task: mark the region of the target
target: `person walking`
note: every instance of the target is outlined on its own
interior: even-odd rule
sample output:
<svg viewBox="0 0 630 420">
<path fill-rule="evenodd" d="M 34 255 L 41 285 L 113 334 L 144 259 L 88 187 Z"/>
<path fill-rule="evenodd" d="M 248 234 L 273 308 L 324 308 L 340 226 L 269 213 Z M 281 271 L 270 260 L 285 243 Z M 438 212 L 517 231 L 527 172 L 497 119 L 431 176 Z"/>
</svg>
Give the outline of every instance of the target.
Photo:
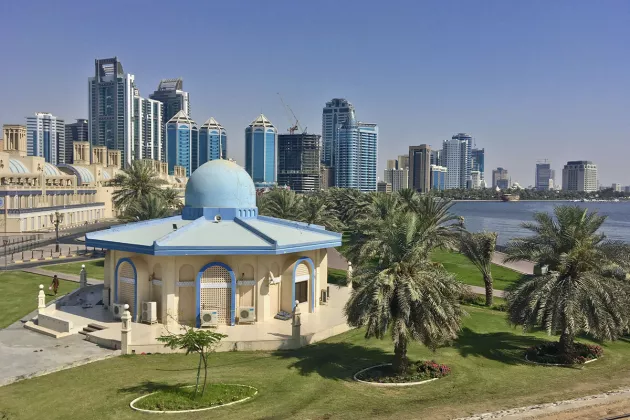
<svg viewBox="0 0 630 420">
<path fill-rule="evenodd" d="M 52 281 L 51 286 L 55 296 L 57 294 L 59 286 L 59 280 L 57 275 L 54 275 Z"/>
</svg>

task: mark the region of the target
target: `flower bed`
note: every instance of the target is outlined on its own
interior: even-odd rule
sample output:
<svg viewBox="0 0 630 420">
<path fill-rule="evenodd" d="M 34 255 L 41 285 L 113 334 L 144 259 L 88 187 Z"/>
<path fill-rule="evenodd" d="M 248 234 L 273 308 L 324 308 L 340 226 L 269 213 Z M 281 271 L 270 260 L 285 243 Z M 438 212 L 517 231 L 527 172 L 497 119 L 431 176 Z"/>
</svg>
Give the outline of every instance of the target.
<svg viewBox="0 0 630 420">
<path fill-rule="evenodd" d="M 559 350 L 559 342 L 549 342 L 528 348 L 525 355 L 527 360 L 536 363 L 556 365 L 568 365 L 583 364 L 603 356 L 603 350 L 601 346 L 578 343 L 574 343 L 572 351 L 568 354 L 561 354 Z"/>
<path fill-rule="evenodd" d="M 138 398 L 132 401 L 130 405 L 134 410 L 153 413 L 168 413 L 202 411 L 242 402 L 252 397 L 257 394 L 257 390 L 251 386 L 236 384 L 208 384 L 203 396 L 194 396 L 194 386 L 176 387 L 166 388 Z"/>
<path fill-rule="evenodd" d="M 392 364 L 382 365 L 363 370 L 355 375 L 355 379 L 360 381 L 387 384 L 416 383 L 441 378 L 450 374 L 451 370 L 448 366 L 431 361 L 420 361 L 411 363 L 407 374 L 401 375 L 393 371 Z"/>
</svg>

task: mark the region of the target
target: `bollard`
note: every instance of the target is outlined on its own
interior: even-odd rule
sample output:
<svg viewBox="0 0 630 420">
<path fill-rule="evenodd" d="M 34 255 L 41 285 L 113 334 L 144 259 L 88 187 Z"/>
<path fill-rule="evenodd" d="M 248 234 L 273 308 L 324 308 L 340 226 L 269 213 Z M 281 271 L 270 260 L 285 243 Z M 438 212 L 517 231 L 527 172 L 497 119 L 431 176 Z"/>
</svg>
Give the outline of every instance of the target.
<svg viewBox="0 0 630 420">
<path fill-rule="evenodd" d="M 50 253 L 51 258 L 53 255 L 53 251 L 51 247 L 50 252 Z"/>
<path fill-rule="evenodd" d="M 131 315 L 129 309 L 129 305 L 124 303 L 124 310 L 121 319 L 122 324 L 121 331 L 121 354 L 129 354 L 129 347 L 131 339 Z"/>
<path fill-rule="evenodd" d="M 44 285 L 40 283 L 39 287 L 38 300 L 38 314 L 42 314 L 46 307 L 45 302 L 45 298 Z"/>
<path fill-rule="evenodd" d="M 85 264 L 82 264 L 82 267 L 80 273 L 80 287 L 82 288 L 87 286 L 87 273 L 85 269 Z"/>
</svg>

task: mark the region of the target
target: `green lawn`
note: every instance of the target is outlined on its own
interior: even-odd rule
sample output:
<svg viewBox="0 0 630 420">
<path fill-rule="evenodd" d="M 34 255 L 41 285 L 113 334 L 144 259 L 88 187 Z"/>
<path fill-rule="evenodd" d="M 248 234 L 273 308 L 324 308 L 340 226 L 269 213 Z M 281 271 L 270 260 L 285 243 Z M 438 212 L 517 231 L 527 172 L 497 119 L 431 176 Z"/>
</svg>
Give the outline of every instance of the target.
<svg viewBox="0 0 630 420">
<path fill-rule="evenodd" d="M 443 250 L 435 250 L 432 254 L 432 259 L 443 264 L 445 269 L 455 275 L 458 280 L 465 284 L 484 287 L 483 279 L 478 269 L 463 255 L 456 252 L 452 252 Z M 493 280 L 493 288 L 499 290 L 503 290 L 521 277 L 521 274 L 508 268 L 493 264 L 492 270 Z"/>
<path fill-rule="evenodd" d="M 336 269 L 328 267 L 327 269 L 328 275 L 328 284 L 332 284 L 340 286 L 347 286 L 347 271 L 345 270 Z"/>
<path fill-rule="evenodd" d="M 352 375 L 362 368 L 392 359 L 392 341 L 365 340 L 361 330 L 354 330 L 300 350 L 276 352 L 230 352 L 211 355 L 209 379 L 215 382 L 247 384 L 258 388 L 259 394 L 249 402 L 204 413 L 193 413 L 170 417 L 180 419 L 342 419 L 375 418 L 388 419 L 449 418 L 506 408 L 554 401 L 601 392 L 630 385 L 630 342 L 620 341 L 605 345 L 605 357 L 582 368 L 554 368 L 525 364 L 522 359 L 524 349 L 549 337 L 541 333 L 525 335 L 519 330 L 508 328 L 504 313 L 467 306 L 469 313 L 460 336 L 451 347 L 440 348 L 434 353 L 419 345 L 411 345 L 410 356 L 414 359 L 433 359 L 453 368 L 449 377 L 417 387 L 387 389 L 360 384 L 351 380 Z M 110 359 L 59 372 L 0 388 L 1 413 L 7 418 L 40 419 L 43 412 L 49 419 L 143 419 L 148 417 L 130 410 L 129 402 L 136 397 L 169 384 L 190 384 L 195 380 L 197 357 L 180 355 L 138 355 Z M 93 397 L 80 398 L 87 393 Z"/>
<path fill-rule="evenodd" d="M 69 274 L 80 275 L 81 267 L 85 263 L 87 273 L 89 278 L 104 280 L 104 259 L 95 259 L 97 260 L 92 260 L 59 264 L 47 265 L 38 268 L 49 271 L 58 272 Z"/>
<path fill-rule="evenodd" d="M 37 308 L 38 285 L 43 284 L 47 302 L 55 297 L 51 291 L 47 290 L 53 278 L 19 271 L 8 271 L 6 272 L 0 272 L 0 329 L 6 327 L 29 313 Z M 78 283 L 64 281 L 62 280 L 59 287 L 58 296 L 65 294 L 77 288 Z M 0 420 L 2 411 L 0 407 Z"/>
</svg>

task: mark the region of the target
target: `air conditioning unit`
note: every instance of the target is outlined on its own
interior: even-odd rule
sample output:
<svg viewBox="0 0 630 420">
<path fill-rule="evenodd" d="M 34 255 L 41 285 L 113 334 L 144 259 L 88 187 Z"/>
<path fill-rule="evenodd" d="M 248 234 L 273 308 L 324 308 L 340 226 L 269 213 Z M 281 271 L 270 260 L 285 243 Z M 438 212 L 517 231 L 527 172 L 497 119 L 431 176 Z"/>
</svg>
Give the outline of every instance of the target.
<svg viewBox="0 0 630 420">
<path fill-rule="evenodd" d="M 141 318 L 143 323 L 154 324 L 152 323 L 157 323 L 157 302 L 142 302 L 142 316 Z"/>
<path fill-rule="evenodd" d="M 248 322 L 255 322 L 255 308 L 253 307 L 239 307 L 239 323 Z"/>
<path fill-rule="evenodd" d="M 114 319 L 119 320 L 120 320 L 122 315 L 124 311 L 124 304 L 120 304 L 117 303 L 113 304 L 113 311 Z"/>
<path fill-rule="evenodd" d="M 214 327 L 218 326 L 219 317 L 218 310 L 214 309 L 215 310 L 200 310 L 200 327 Z"/>
<path fill-rule="evenodd" d="M 327 304 L 328 300 L 328 293 L 326 289 L 322 289 L 321 291 L 321 295 L 320 302 L 323 304 Z"/>
</svg>

